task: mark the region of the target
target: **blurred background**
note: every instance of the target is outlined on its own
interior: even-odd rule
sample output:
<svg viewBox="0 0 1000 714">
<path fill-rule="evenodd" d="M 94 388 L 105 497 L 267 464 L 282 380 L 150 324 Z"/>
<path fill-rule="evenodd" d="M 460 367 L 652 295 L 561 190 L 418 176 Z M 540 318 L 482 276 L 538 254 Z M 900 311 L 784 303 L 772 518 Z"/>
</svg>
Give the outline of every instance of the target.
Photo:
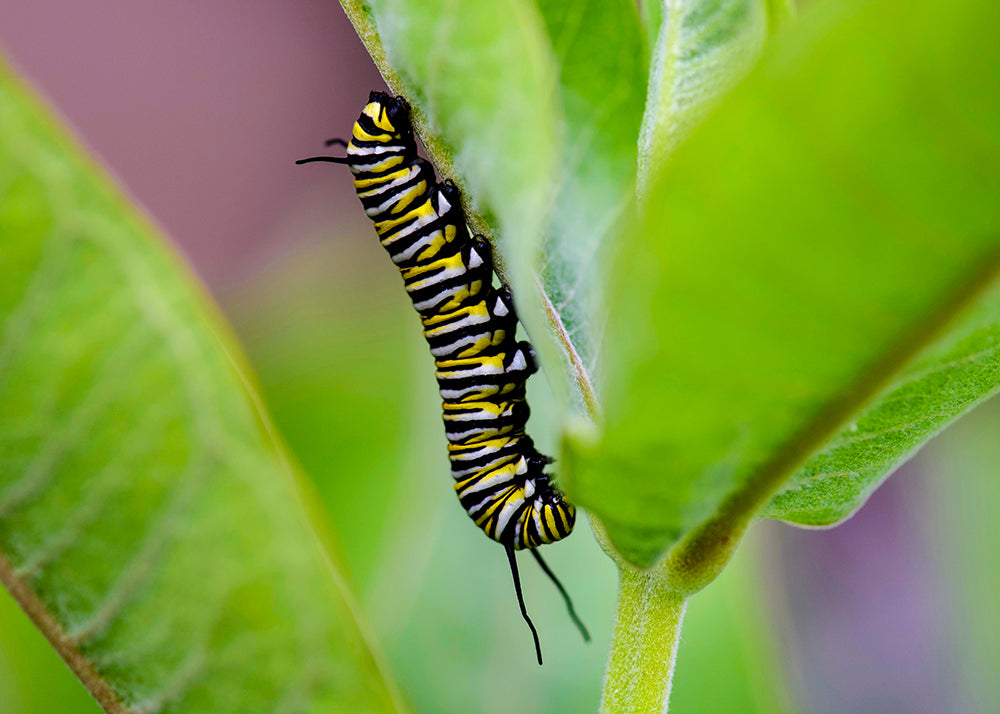
<svg viewBox="0 0 1000 714">
<path fill-rule="evenodd" d="M 569 588 L 596 641 L 582 645 L 551 585 L 525 567 L 526 600 L 542 637 L 546 666 L 538 669 L 513 594 L 503 552 L 477 533 L 452 495 L 431 365 L 407 299 L 354 198 L 348 172 L 327 166 L 293 167 L 292 160 L 321 152 L 323 139 L 347 132 L 370 90 L 384 85 L 335 0 L 214 0 L 207 2 L 0 0 L 0 47 L 164 229 L 220 302 L 248 351 L 273 416 L 324 500 L 331 521 L 340 537 L 341 559 L 395 675 L 418 712 L 589 712 L 597 709 L 614 611 L 616 575 L 587 528 L 551 551 L 550 562 Z M 758 523 L 722 578 L 692 600 L 680 649 L 671 712 L 935 713 L 1000 711 L 1000 573 L 995 565 L 1000 539 L 993 510 L 999 499 L 1000 407 L 992 403 L 960 422 L 890 480 L 851 521 L 832 531 L 805 531 L 773 523 Z M 98 708 L 5 592 L 0 592 L 0 712 L 7 714 L 97 714 Z M 544 385 L 534 385 L 536 411 L 545 407 Z"/>
</svg>

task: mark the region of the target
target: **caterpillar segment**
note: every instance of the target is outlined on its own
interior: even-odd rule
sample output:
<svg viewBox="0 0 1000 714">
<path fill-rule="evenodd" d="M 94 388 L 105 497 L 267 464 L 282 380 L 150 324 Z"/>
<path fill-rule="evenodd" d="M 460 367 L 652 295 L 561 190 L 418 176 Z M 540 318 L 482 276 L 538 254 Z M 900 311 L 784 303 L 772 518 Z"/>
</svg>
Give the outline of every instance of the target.
<svg viewBox="0 0 1000 714">
<path fill-rule="evenodd" d="M 323 161 L 346 164 L 353 173 L 356 192 L 381 242 L 399 272 L 420 319 L 435 365 L 455 492 L 470 518 L 488 537 L 506 546 L 522 613 L 534 635 L 539 664 L 542 656 L 535 631 L 522 602 L 514 550 L 529 549 L 566 599 L 571 617 L 589 641 L 588 635 L 563 588 L 535 549 L 569 536 L 575 524 L 575 510 L 549 480 L 544 468 L 553 461 L 539 452 L 525 430 L 530 412 L 525 393 L 526 380 L 538 369 L 530 343 L 516 340 L 517 318 L 508 288 L 493 286 L 494 270 L 490 245 L 484 238 L 469 233 L 462 209 L 459 189 L 450 181 L 437 182 L 433 165 L 418 156 L 406 101 L 373 91 L 352 130 L 350 141 L 330 140 L 346 146 L 345 157 L 316 157 L 298 162 Z"/>
</svg>

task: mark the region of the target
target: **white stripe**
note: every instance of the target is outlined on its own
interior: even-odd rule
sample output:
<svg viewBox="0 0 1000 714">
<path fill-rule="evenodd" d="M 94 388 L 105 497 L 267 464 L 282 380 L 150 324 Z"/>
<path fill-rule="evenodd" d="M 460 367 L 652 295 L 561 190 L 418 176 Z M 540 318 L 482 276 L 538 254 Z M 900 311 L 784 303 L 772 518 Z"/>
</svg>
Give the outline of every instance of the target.
<svg viewBox="0 0 1000 714">
<path fill-rule="evenodd" d="M 422 216 L 416 221 L 406 226 L 398 232 L 393 234 L 388 238 L 384 237 L 380 238 L 383 246 L 387 247 L 396 241 L 411 234 L 415 231 L 438 219 L 438 215 L 432 213 L 426 216 Z"/>
<path fill-rule="evenodd" d="M 524 504 L 524 499 L 515 497 L 508 500 L 506 504 L 501 510 L 497 523 L 497 534 L 502 533 L 510 520 Z"/>
<path fill-rule="evenodd" d="M 392 195 L 381 204 L 375 207 L 365 209 L 365 213 L 370 217 L 377 216 L 386 211 L 394 204 L 399 204 L 402 200 L 405 194 L 400 193 Z M 417 191 L 418 185 L 415 185 L 407 190 L 407 193 Z M 417 201 L 411 201 L 412 204 Z"/>
<path fill-rule="evenodd" d="M 412 179 L 417 171 L 414 167 L 410 167 L 406 174 L 380 186 L 357 193 L 359 198 L 371 198 L 402 185 Z"/>
<path fill-rule="evenodd" d="M 458 454 L 454 453 L 448 454 L 451 461 L 459 460 L 457 461 L 474 460 L 498 450 L 494 447 L 490 446 L 484 446 L 475 451 Z"/>
<path fill-rule="evenodd" d="M 442 281 L 449 280 L 460 277 L 465 274 L 465 267 L 460 265 L 453 268 L 447 268 L 442 271 L 421 279 L 416 282 L 410 283 L 405 286 L 407 292 L 415 292 L 436 285 Z M 432 268 L 437 266 L 428 266 Z"/>
<path fill-rule="evenodd" d="M 496 468 L 496 464 L 504 459 L 510 458 L 514 455 L 509 454 L 505 457 L 501 457 L 496 460 L 483 465 L 478 466 L 461 470 L 452 470 L 452 477 L 456 480 L 461 480 L 467 477 L 471 474 L 478 471 L 488 471 Z"/>
<path fill-rule="evenodd" d="M 474 460 L 490 454 L 512 446 L 515 446 L 514 452 L 507 455 L 511 457 L 516 455 L 517 438 L 511 438 L 499 437 L 506 442 L 501 447 L 489 446 L 483 446 L 478 448 L 474 451 L 457 453 L 452 451 L 448 457 L 453 461 Z"/>
<path fill-rule="evenodd" d="M 460 390 L 448 390 L 440 389 L 439 392 L 443 400 L 454 401 L 459 400 L 464 396 L 472 392 L 479 392 L 485 397 L 493 396 L 499 392 L 499 387 L 496 385 L 489 385 L 479 384 Z M 495 391 L 485 391 L 492 387 Z"/>
<path fill-rule="evenodd" d="M 405 147 L 401 145 L 386 144 L 366 147 L 358 146 L 352 143 L 347 152 L 348 157 L 359 156 L 377 156 L 389 153 L 405 153 Z"/>
<path fill-rule="evenodd" d="M 449 442 L 458 443 L 466 440 L 473 435 L 481 435 L 489 433 L 491 439 L 509 435 L 513 430 L 513 425 L 506 425 L 498 427 L 488 427 L 478 428 L 456 433 L 447 433 L 446 436 Z"/>
<path fill-rule="evenodd" d="M 367 172 L 370 173 L 380 170 L 387 170 L 390 168 L 399 168 L 399 163 L 394 164 L 390 167 L 383 169 L 378 168 L 388 161 L 394 158 L 405 158 L 400 155 L 387 156 L 383 159 L 377 161 L 362 163 L 357 163 L 353 162 L 349 164 L 349 167 L 353 173 Z"/>
<path fill-rule="evenodd" d="M 420 250 L 431 245 L 437 237 L 441 237 L 443 241 L 443 235 L 441 230 L 437 230 L 425 235 L 415 242 L 407 249 L 397 254 L 390 254 L 390 256 L 395 263 L 408 260 Z"/>
<path fill-rule="evenodd" d="M 414 308 L 418 311 L 423 311 L 455 295 L 457 291 L 461 289 L 461 285 L 458 289 L 448 289 L 444 290 L 433 297 L 426 300 L 414 303 Z"/>
<path fill-rule="evenodd" d="M 424 332 L 429 337 L 434 337 L 465 328 L 488 322 L 490 319 L 488 315 L 479 315 L 471 314 L 456 322 L 432 328 Z"/>
<path fill-rule="evenodd" d="M 483 407 L 477 406 L 483 404 L 491 404 L 488 402 L 479 401 L 481 402 L 469 402 L 461 404 L 461 410 L 457 411 L 446 411 L 442 414 L 444 419 L 450 421 L 465 421 L 491 419 L 503 419 L 512 417 L 515 406 L 518 402 L 506 402 L 502 409 L 495 413 L 487 406 Z"/>
<path fill-rule="evenodd" d="M 452 374 L 459 378 L 466 378 L 470 377 L 505 374 L 502 368 L 498 369 L 493 365 L 489 363 L 484 363 L 478 367 L 471 369 L 456 369 L 462 365 L 450 368 L 439 365 L 436 371 L 437 374 Z"/>
<path fill-rule="evenodd" d="M 536 526 L 536 529 L 540 540 L 545 540 L 547 537 L 542 526 L 542 518 L 540 509 L 533 505 L 532 504 L 531 508 Z"/>
<path fill-rule="evenodd" d="M 485 332 L 462 338 L 446 345 L 430 349 L 432 355 L 436 357 L 444 356 L 456 351 L 462 347 L 474 344 L 484 337 L 488 339 L 492 336 L 490 332 Z"/>
<path fill-rule="evenodd" d="M 485 477 L 477 481 L 470 487 L 462 490 L 462 495 L 479 492 L 485 489 L 500 485 L 512 484 L 512 476 L 508 473 L 509 465 L 492 472 L 490 476 Z M 493 500 L 492 496 L 489 500 Z"/>
</svg>

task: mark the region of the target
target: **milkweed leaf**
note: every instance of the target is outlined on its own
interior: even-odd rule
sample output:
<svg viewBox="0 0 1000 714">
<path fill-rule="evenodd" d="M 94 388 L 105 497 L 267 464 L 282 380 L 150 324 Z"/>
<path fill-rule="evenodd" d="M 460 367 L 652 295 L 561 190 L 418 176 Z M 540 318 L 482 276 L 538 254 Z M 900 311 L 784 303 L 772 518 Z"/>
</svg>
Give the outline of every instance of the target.
<svg viewBox="0 0 1000 714">
<path fill-rule="evenodd" d="M 264 415 L 240 352 L 218 313 L 156 232 L 7 69 L 0 71 L 0 396 L 0 578 L 107 712 L 238 712 L 257 711 L 396 712 L 401 708 L 364 635 L 350 594 L 304 512 L 296 474 Z"/>
<path fill-rule="evenodd" d="M 590 439 L 571 439 L 568 495 L 601 517 L 620 552 L 637 564 L 648 564 L 673 545 L 678 567 L 726 559 L 746 523 L 758 512 L 802 523 L 831 523 L 856 507 L 887 473 L 930 435 L 1000 386 L 1000 370 L 992 349 L 997 337 L 995 281 L 1000 263 L 1000 87 L 990 79 L 1000 70 L 1000 53 L 991 32 L 1000 18 L 993 4 L 968 0 L 955 3 L 824 3 L 810 6 L 763 65 L 684 144 L 656 182 L 637 230 L 624 234 L 610 278 L 605 427 Z"/>
</svg>

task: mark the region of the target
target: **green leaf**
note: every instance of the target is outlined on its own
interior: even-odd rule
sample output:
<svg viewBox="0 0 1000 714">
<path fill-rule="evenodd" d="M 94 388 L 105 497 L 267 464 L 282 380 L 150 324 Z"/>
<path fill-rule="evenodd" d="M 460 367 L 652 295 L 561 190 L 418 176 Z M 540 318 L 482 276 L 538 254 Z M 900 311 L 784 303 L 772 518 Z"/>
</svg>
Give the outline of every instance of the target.
<svg viewBox="0 0 1000 714">
<path fill-rule="evenodd" d="M 974 701 L 982 711 L 1000 711 L 1000 683 L 996 676 L 1000 661 L 1000 642 L 995 634 L 1000 630 L 1000 611 L 996 606 L 996 593 L 1000 591 L 1000 570 L 994 566 L 1000 544 L 1000 529 L 996 528 L 995 506 L 1000 495 L 1000 481 L 996 478 L 1000 457 L 1000 445 L 996 437 L 1000 419 L 1000 400 L 993 400 L 928 447 L 917 463 L 923 493 L 915 501 L 924 506 L 915 515 L 926 528 L 929 563 L 920 562 L 921 569 L 929 569 L 939 580 L 945 606 L 944 618 L 956 681 L 967 701 Z"/>
<path fill-rule="evenodd" d="M 48 714 L 55 711 L 61 714 L 101 714 L 101 708 L 59 657 L 48 642 L 6 590 L 0 587 L 0 711 L 11 714 Z"/>
<path fill-rule="evenodd" d="M 519 303 L 536 300 L 530 269 L 540 242 L 553 190 L 562 143 L 555 92 L 555 65 L 540 15 L 531 0 L 504 0 L 486 3 L 457 2 L 453 0 L 342 0 L 343 6 L 391 89 L 405 95 L 413 105 L 415 129 L 442 178 L 453 178 L 463 190 L 463 201 L 472 227 L 479 232 L 494 233 L 507 276 L 516 285 Z"/>
<path fill-rule="evenodd" d="M 849 517 L 893 470 L 908 458 L 923 444 L 955 419 L 996 392 L 1000 378 L 997 369 L 1000 346 L 1000 293 L 994 290 L 983 298 L 977 307 L 900 374 L 890 389 L 829 441 L 794 474 L 762 511 L 760 515 L 809 526 L 828 526 Z"/>
<path fill-rule="evenodd" d="M 137 214 L 7 70 L 0 68 L 0 412 L 0 577 L 107 712 L 398 711 L 399 707 L 360 627 L 351 594 L 325 552 L 301 505 L 296 475 L 268 423 L 231 336 L 211 304 L 144 218 Z"/>
<path fill-rule="evenodd" d="M 598 286 L 608 242 L 618 232 L 620 220 L 632 206 L 636 168 L 636 141 L 644 105 L 646 72 L 643 31 L 633 0 L 575 1 L 538 0 L 559 69 L 558 83 L 565 143 L 557 191 L 539 269 L 545 308 L 568 361 L 568 375 L 578 411 L 596 411 L 592 380 L 597 364 L 602 298 Z"/>
<path fill-rule="evenodd" d="M 670 556 L 678 587 L 699 588 L 721 568 L 748 521 L 803 462 L 897 379 L 918 389 L 904 409 L 889 407 L 900 422 L 922 415 L 941 424 L 996 388 L 1000 372 L 990 352 L 977 354 L 991 342 L 962 311 L 979 302 L 981 325 L 992 331 L 987 289 L 1000 269 L 1000 89 L 993 79 L 1000 70 L 1000 57 L 993 34 L 1000 15 L 996 5 L 970 0 L 943 5 L 925 0 L 915 3 L 837 3 L 812 6 L 767 62 L 725 102 L 680 150 L 651 192 L 643 221 L 622 241 L 611 276 L 605 429 L 590 439 L 570 438 L 569 496 L 600 516 L 619 551 L 634 563 L 647 564 L 686 535 Z M 920 380 L 921 369 L 963 358 L 989 360 L 964 404 L 945 380 Z M 890 455 L 884 464 L 859 473 L 852 495 L 831 509 L 839 515 L 850 509 L 896 459 Z M 815 504 L 806 498 L 772 516 L 823 511 L 828 492 L 820 488 Z M 934 350 L 904 376 L 899 373 L 923 349 Z M 882 458 L 876 449 L 866 463 Z"/>
<path fill-rule="evenodd" d="M 768 33 L 768 3 L 764 0 L 661 0 L 658 10 L 648 10 L 650 25 L 656 27 L 652 50 L 648 95 L 639 138 L 639 159 L 638 182 L 640 193 L 644 195 L 652 178 L 682 141 L 735 82 L 745 75 L 761 52 Z"/>
</svg>

